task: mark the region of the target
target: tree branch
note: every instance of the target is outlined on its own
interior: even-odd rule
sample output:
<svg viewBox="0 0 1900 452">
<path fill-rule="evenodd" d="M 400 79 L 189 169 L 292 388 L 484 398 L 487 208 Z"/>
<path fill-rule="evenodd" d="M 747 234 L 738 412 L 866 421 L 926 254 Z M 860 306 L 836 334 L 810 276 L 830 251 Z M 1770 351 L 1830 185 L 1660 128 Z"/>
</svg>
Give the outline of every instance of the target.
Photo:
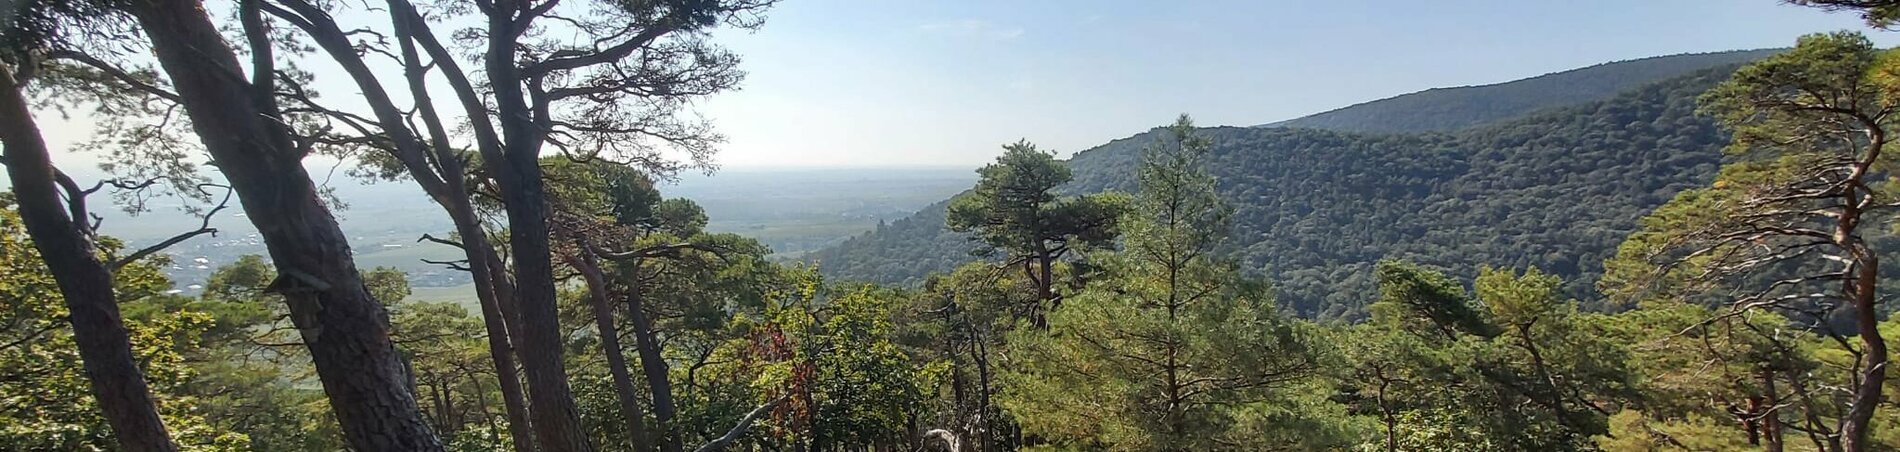
<svg viewBox="0 0 1900 452">
<path fill-rule="evenodd" d="M 696 449 L 695 452 L 712 452 L 722 450 L 743 435 L 762 415 L 790 398 L 792 394 L 788 393 L 757 407 L 740 419 L 736 425 L 724 435 L 709 442 Z"/>
<path fill-rule="evenodd" d="M 47 58 L 70 60 L 94 68 L 135 89 L 173 102 L 181 102 L 182 98 L 178 95 L 155 85 L 140 80 L 128 72 L 102 60 L 80 52 L 62 50 L 49 53 Z"/>
<path fill-rule="evenodd" d="M 200 184 L 199 188 L 202 192 L 205 187 L 217 187 L 224 188 L 226 192 L 220 203 L 202 216 L 200 227 L 194 230 L 179 234 L 153 245 L 140 249 L 125 257 L 111 261 L 107 266 L 109 271 L 115 272 L 129 264 L 196 236 L 207 234 L 215 235 L 218 231 L 209 224 L 214 216 L 220 211 L 228 207 L 233 191 L 230 187 L 216 184 Z"/>
</svg>

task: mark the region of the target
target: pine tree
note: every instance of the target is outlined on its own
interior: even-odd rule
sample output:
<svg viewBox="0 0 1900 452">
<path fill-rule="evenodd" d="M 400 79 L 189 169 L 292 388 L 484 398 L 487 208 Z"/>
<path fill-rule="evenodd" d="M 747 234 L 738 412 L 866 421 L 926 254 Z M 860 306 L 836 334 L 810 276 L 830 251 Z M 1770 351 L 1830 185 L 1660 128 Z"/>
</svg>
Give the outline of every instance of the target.
<svg viewBox="0 0 1900 452">
<path fill-rule="evenodd" d="M 1011 338 L 1021 365 L 1008 375 L 1004 406 L 1022 414 L 1025 431 L 1060 442 L 1104 445 L 1116 450 L 1215 450 L 1260 442 L 1252 438 L 1233 438 L 1230 433 L 1259 430 L 1238 424 L 1256 418 L 1240 414 L 1255 404 L 1276 398 L 1274 391 L 1289 386 L 1312 370 L 1316 363 L 1298 329 L 1275 312 L 1267 285 L 1241 277 L 1235 265 L 1213 254 L 1226 233 L 1230 210 L 1216 197 L 1215 180 L 1202 167 L 1210 146 L 1207 140 L 1196 135 L 1190 119 L 1183 115 L 1169 130 L 1170 137 L 1145 150 L 1136 207 L 1122 219 L 1125 250 L 1099 256 L 1106 276 L 1090 283 L 1071 303 L 1051 314 L 1049 330 L 1019 329 Z"/>
</svg>

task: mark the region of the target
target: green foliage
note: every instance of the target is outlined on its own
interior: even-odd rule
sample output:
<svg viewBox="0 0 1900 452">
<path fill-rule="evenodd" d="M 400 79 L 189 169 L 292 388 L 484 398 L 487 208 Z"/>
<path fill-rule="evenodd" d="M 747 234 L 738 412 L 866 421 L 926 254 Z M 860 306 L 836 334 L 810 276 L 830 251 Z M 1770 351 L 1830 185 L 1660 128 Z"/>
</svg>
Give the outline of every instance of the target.
<svg viewBox="0 0 1900 452">
<path fill-rule="evenodd" d="M 503 419 L 498 407 L 486 406 L 497 403 L 498 395 L 494 391 L 492 366 L 482 321 L 468 312 L 462 305 L 442 302 L 402 302 L 391 308 L 392 338 L 406 355 L 420 406 L 435 431 L 451 448 L 460 450 L 483 449 L 506 442 L 507 429 L 493 422 Z"/>
<path fill-rule="evenodd" d="M 1610 417 L 1609 433 L 1597 439 L 1597 444 L 1604 452 L 1643 452 L 1676 450 L 1715 451 L 1742 451 L 1760 449 L 1748 443 L 1746 436 L 1743 432 L 1704 416 L 1693 414 L 1678 420 L 1655 420 L 1633 411 L 1622 411 Z"/>
<path fill-rule="evenodd" d="M 261 256 L 248 255 L 215 270 L 205 283 L 205 292 L 197 299 L 178 297 L 155 298 L 153 303 L 126 306 L 128 319 L 180 312 L 204 312 L 204 327 L 188 335 L 192 344 L 180 351 L 183 362 L 191 371 L 191 379 L 179 387 L 182 396 L 215 427 L 242 434 L 248 450 L 325 451 L 344 449 L 341 433 L 319 386 L 299 334 L 290 323 L 281 297 L 264 291 L 277 275 Z M 387 267 L 364 272 L 364 281 L 376 298 L 392 302 L 392 338 L 408 357 L 420 391 L 423 410 L 438 434 L 461 450 L 505 441 L 505 430 L 490 422 L 501 417 L 498 406 L 482 407 L 496 400 L 481 324 L 458 305 L 447 303 L 402 302 L 410 289 L 402 273 Z"/>
<path fill-rule="evenodd" d="M 1900 21 L 1900 2 L 1889 0 L 1790 0 L 1789 3 L 1816 7 L 1828 10 L 1836 10 L 1855 11 L 1872 27 L 1885 29 L 1891 27 L 1896 21 Z"/>
<path fill-rule="evenodd" d="M 970 235 L 953 231 L 946 226 L 947 207 L 952 200 L 944 200 L 924 207 L 914 214 L 888 223 L 883 227 L 852 237 L 837 245 L 809 253 L 807 260 L 814 263 L 830 278 L 852 281 L 862 281 L 913 287 L 922 286 L 934 274 L 951 272 L 974 260 L 972 254 L 979 251 L 970 246 Z"/>
<path fill-rule="evenodd" d="M 548 180 L 549 196 L 566 211 L 581 215 L 608 219 L 617 224 L 632 226 L 657 227 L 653 222 L 663 216 L 657 214 L 657 205 L 662 202 L 661 195 L 649 176 L 631 167 L 598 161 L 578 162 L 562 157 L 544 158 L 544 178 Z"/>
<path fill-rule="evenodd" d="M 1843 289 L 1848 274 L 1834 269 L 1834 262 L 1861 261 L 1855 256 L 1889 254 L 1893 248 L 1887 208 L 1896 200 L 1896 186 L 1886 179 L 1896 160 L 1873 145 L 1896 126 L 1889 114 L 1900 102 L 1899 53 L 1880 50 L 1857 32 L 1804 35 L 1793 49 L 1738 70 L 1732 78 L 1701 96 L 1702 110 L 1734 132 L 1734 141 L 1725 149 L 1731 158 L 1708 186 L 1683 192 L 1642 219 L 1642 226 L 1621 245 L 1602 283 L 1605 292 L 1628 299 L 1672 297 L 1798 313 L 1806 322 L 1827 323 L 1834 305 L 1854 305 L 1852 289 Z"/>
<path fill-rule="evenodd" d="M 94 402 L 71 331 L 64 318 L 66 308 L 56 284 L 27 237 L 20 220 L 9 204 L 0 208 L 0 288 L 0 450 L 97 450 L 117 448 L 105 419 Z M 115 274 L 115 291 L 123 304 L 134 353 L 160 406 L 160 413 L 175 440 L 186 450 L 245 450 L 247 437 L 208 418 L 189 388 L 199 373 L 189 362 L 188 353 L 201 346 L 200 335 L 212 327 L 212 316 L 196 310 L 158 308 L 178 300 L 161 292 L 170 286 L 155 262 L 128 265 Z M 103 241 L 109 250 L 116 241 Z"/>
<path fill-rule="evenodd" d="M 942 363 L 912 360 L 893 340 L 895 329 L 892 317 L 900 297 L 891 291 L 865 288 L 850 292 L 832 300 L 825 307 L 827 316 L 811 346 L 815 356 L 812 363 L 818 371 L 813 387 L 813 436 L 834 444 L 903 444 L 909 441 L 899 433 L 906 431 L 914 408 L 928 401 L 944 370 Z"/>
<path fill-rule="evenodd" d="M 1021 420 L 1024 431 L 1059 444 L 1102 447 L 1113 450 L 1211 450 L 1253 443 L 1257 439 L 1229 434 L 1275 430 L 1280 425 L 1247 423 L 1270 419 L 1250 414 L 1314 370 L 1315 360 L 1300 327 L 1277 315 L 1265 284 L 1242 278 L 1232 265 L 1210 254 L 1224 233 L 1226 211 L 1214 191 L 1214 179 L 1202 169 L 1208 146 L 1184 115 L 1170 131 L 1172 135 L 1144 152 L 1141 190 L 1132 211 L 1122 221 L 1128 233 L 1122 251 L 1091 257 L 1105 272 L 1051 315 L 1048 329 L 1022 328 L 1009 333 L 1013 366 L 1005 372 L 1004 406 Z"/>
<path fill-rule="evenodd" d="M 1368 133 L 1412 133 L 1432 131 L 1449 131 L 1502 121 L 1536 111 L 1564 107 L 1608 99 L 1638 87 L 1715 67 L 1735 65 L 1766 57 L 1778 50 L 1750 50 L 1664 56 L 1607 63 L 1498 84 L 1432 89 L 1364 103 L 1267 125 L 1260 127 L 1306 128 Z"/>
<path fill-rule="evenodd" d="M 762 417 L 729 448 L 747 450 L 927 450 L 944 437 L 984 450 L 1753 450 L 1778 439 L 1790 448 L 1832 448 L 1864 356 L 1841 331 L 1776 311 L 1715 309 L 1689 273 L 1717 269 L 1761 240 L 1703 255 L 1680 249 L 1745 216 L 1814 206 L 1757 202 L 1764 192 L 1829 184 L 1807 169 L 1834 164 L 1858 142 L 1808 138 L 1838 131 L 1842 115 L 1884 117 L 1900 86 L 1899 60 L 1854 34 L 1817 35 L 1730 76 L 1724 63 L 1763 57 L 1763 51 L 1684 56 L 1612 64 L 1502 85 L 1421 93 L 1297 120 L 1339 129 L 1440 130 L 1484 124 L 1449 133 L 1367 135 L 1300 128 L 1196 128 L 1185 115 L 1173 125 L 1060 160 L 1023 141 L 1009 146 L 970 192 L 821 255 L 829 272 L 904 281 L 922 289 L 826 284 L 813 267 L 769 262 L 770 249 L 750 237 L 706 232 L 707 213 L 691 200 L 663 198 L 651 177 L 627 166 L 557 159 L 545 161 L 557 254 L 602 251 L 611 326 L 632 337 L 606 353 L 588 294 L 569 284 L 558 299 L 563 343 L 588 439 L 605 446 L 634 443 L 605 359 L 616 354 L 655 374 L 631 395 L 649 402 L 667 386 L 678 411 L 664 426 L 651 412 L 638 416 L 649 435 L 672 435 L 689 447 L 723 435 L 756 407 Z M 247 256 L 213 273 L 199 298 L 170 295 L 158 263 L 132 264 L 115 274 L 132 340 L 173 435 L 189 450 L 338 450 L 346 447 L 280 298 L 268 290 L 277 276 L 262 257 Z M 0 222 L 0 450 L 109 449 L 111 438 L 91 401 L 54 286 L 9 210 Z M 433 431 L 455 450 L 496 450 L 509 443 L 482 319 L 454 303 L 409 302 L 405 274 L 382 267 L 362 273 L 367 289 L 389 305 L 392 337 L 409 368 L 410 386 Z M 1869 437 L 1878 451 L 1900 447 L 1900 389 L 1887 385 Z M 1719 174 L 1721 134 L 1692 110 L 1699 92 L 1707 111 L 1737 134 Z M 1873 161 L 1870 204 L 1891 198 L 1885 158 Z M 970 239 L 1009 257 L 1005 264 L 966 263 Z M 1870 112 L 1803 108 L 1814 91 Z M 1730 283 L 1817 267 L 1798 261 L 1725 280 Z M 1595 266 L 1625 233 L 1640 226 L 1609 263 Z M 1656 284 L 1655 263 L 1661 258 L 1683 259 Z M 1628 90 L 1640 82 L 1688 72 L 1687 76 Z M 1589 297 L 1599 281 L 1615 303 Z M 1325 323 L 1297 320 L 1284 313 L 1333 318 Z M 1887 321 L 1878 331 L 1900 335 L 1900 321 Z M 1022 272 L 1033 258 L 1050 268 Z M 1630 219 L 1660 204 L 1639 226 Z"/>
<path fill-rule="evenodd" d="M 247 255 L 212 272 L 199 299 L 176 299 L 174 303 L 156 307 L 158 311 L 197 310 L 210 314 L 211 326 L 201 334 L 201 344 L 188 352 L 190 366 L 198 372 L 187 389 L 198 397 L 198 408 L 222 427 L 246 434 L 250 449 L 317 451 L 345 447 L 325 397 L 315 384 L 314 373 L 298 333 L 288 319 L 287 309 L 279 296 L 264 291 L 276 276 L 272 268 L 261 256 Z"/>
<path fill-rule="evenodd" d="M 1696 116 L 1696 96 L 1725 78 L 1732 67 L 1721 67 L 1637 88 L 1610 98 L 1447 134 L 1361 135 L 1307 129 L 1211 128 L 1200 130 L 1212 143 L 1208 165 L 1224 201 L 1234 208 L 1231 238 L 1220 251 L 1275 282 L 1279 302 L 1297 316 L 1361 319 L 1376 287 L 1374 263 L 1387 257 L 1414 260 L 1469 277 L 1485 264 L 1516 268 L 1537 267 L 1565 279 L 1565 294 L 1591 302 L 1602 262 L 1611 255 L 1643 214 L 1683 190 L 1706 184 L 1716 171 L 1726 139 L 1709 119 Z M 933 205 L 911 217 L 812 256 L 831 278 L 920 285 L 928 273 L 949 271 L 962 263 L 964 237 L 942 226 L 945 209 Z M 1078 153 L 1068 164 L 1076 179 L 1060 189 L 1068 194 L 1135 189 L 1140 147 L 1156 139 L 1152 131 Z"/>
<path fill-rule="evenodd" d="M 1497 335 L 1496 327 L 1488 322 L 1467 297 L 1463 287 L 1443 274 L 1405 261 L 1388 260 L 1379 262 L 1376 273 L 1380 282 L 1380 298 L 1372 307 L 1374 322 L 1388 325 L 1397 323 L 1416 334 L 1431 330 L 1449 339 L 1463 333 L 1492 338 Z"/>
<path fill-rule="evenodd" d="M 1393 443 L 1403 450 L 1589 450 L 1592 437 L 1606 433 L 1605 401 L 1632 400 L 1637 394 L 1625 344 L 1608 340 L 1602 316 L 1576 313 L 1575 304 L 1560 297 L 1561 280 L 1533 269 L 1520 274 L 1504 270 L 1484 269 L 1476 279 L 1475 298 L 1444 276 L 1406 263 L 1381 263 L 1382 295 L 1374 306 L 1375 322 L 1350 329 L 1340 340 L 1351 341 L 1342 350 L 1351 372 L 1339 374 L 1344 389 L 1340 400 L 1379 420 L 1382 433 L 1378 441 L 1367 441 L 1367 448 Z"/>
<path fill-rule="evenodd" d="M 739 415 L 768 400 L 782 399 L 749 438 L 763 444 L 799 444 L 814 450 L 909 443 L 907 435 L 917 407 L 929 402 L 945 368 L 940 362 L 915 358 L 896 343 L 895 309 L 906 299 L 899 292 L 871 287 L 853 288 L 831 296 L 818 287 L 812 272 L 793 272 L 791 285 L 768 294 L 762 309 L 734 317 L 725 327 L 726 340 L 710 351 L 689 386 L 703 388 L 692 394 L 703 413 L 695 416 L 702 424 L 689 427 L 708 438 L 722 434 Z"/>
<path fill-rule="evenodd" d="M 1115 221 L 1124 209 L 1125 199 L 1114 194 L 1062 197 L 1054 191 L 1058 187 L 1073 180 L 1069 169 L 1049 152 L 1042 151 L 1025 141 L 1003 146 L 1006 152 L 994 162 L 978 170 L 980 178 L 975 188 L 951 201 L 947 208 L 947 225 L 952 231 L 971 232 L 992 250 L 1001 250 L 1013 258 L 1049 252 L 1054 249 L 1084 249 L 1105 244 L 1115 237 Z"/>
</svg>

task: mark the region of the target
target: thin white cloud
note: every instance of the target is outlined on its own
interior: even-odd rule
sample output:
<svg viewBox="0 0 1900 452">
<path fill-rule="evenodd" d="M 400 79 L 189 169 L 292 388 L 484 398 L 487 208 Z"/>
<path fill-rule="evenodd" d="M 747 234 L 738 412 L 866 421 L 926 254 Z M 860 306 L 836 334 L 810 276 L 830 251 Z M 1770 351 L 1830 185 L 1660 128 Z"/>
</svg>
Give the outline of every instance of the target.
<svg viewBox="0 0 1900 452">
<path fill-rule="evenodd" d="M 1007 87 L 1012 90 L 1020 92 L 1028 92 L 1035 91 L 1038 85 L 1035 80 L 1029 77 L 1025 76 L 1016 79 L 1008 83 Z"/>
<path fill-rule="evenodd" d="M 984 20 L 967 19 L 961 20 L 931 23 L 918 26 L 918 30 L 928 33 L 962 37 L 1002 41 L 1018 38 L 1026 32 L 1023 28 L 998 25 Z"/>
</svg>

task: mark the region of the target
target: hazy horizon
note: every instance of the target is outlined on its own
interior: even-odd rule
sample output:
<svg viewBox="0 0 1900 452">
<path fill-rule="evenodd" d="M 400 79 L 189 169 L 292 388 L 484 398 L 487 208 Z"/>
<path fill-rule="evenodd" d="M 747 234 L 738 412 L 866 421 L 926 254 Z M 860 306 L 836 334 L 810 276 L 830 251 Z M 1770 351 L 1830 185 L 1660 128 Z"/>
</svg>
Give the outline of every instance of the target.
<svg viewBox="0 0 1900 452">
<path fill-rule="evenodd" d="M 726 169 L 947 167 L 975 169 L 999 153 L 1001 145 L 1024 138 L 1063 156 L 1161 125 L 1181 113 L 1193 114 L 1202 125 L 1246 126 L 1269 123 L 1432 88 L 1493 84 L 1609 62 L 1675 54 L 1786 47 L 1802 33 L 1865 28 L 1858 17 L 1772 2 L 1747 2 L 1711 8 L 1703 2 L 1621 0 L 1616 2 L 1509 4 L 1461 1 L 1398 5 L 1365 3 L 1295 4 L 1218 0 L 1156 8 L 1140 2 L 925 2 L 913 0 L 869 3 L 809 0 L 775 6 L 765 28 L 751 32 L 716 31 L 714 38 L 745 59 L 747 78 L 740 90 L 704 99 L 691 108 L 728 138 L 714 159 Z M 72 150 L 89 129 L 83 117 L 66 120 L 42 110 L 57 157 L 64 165 L 91 164 L 96 157 Z M 319 91 L 340 93 L 346 105 L 357 89 L 319 58 L 309 65 Z M 1875 30 L 1869 36 L 1882 46 L 1900 43 L 1900 34 Z"/>
</svg>

